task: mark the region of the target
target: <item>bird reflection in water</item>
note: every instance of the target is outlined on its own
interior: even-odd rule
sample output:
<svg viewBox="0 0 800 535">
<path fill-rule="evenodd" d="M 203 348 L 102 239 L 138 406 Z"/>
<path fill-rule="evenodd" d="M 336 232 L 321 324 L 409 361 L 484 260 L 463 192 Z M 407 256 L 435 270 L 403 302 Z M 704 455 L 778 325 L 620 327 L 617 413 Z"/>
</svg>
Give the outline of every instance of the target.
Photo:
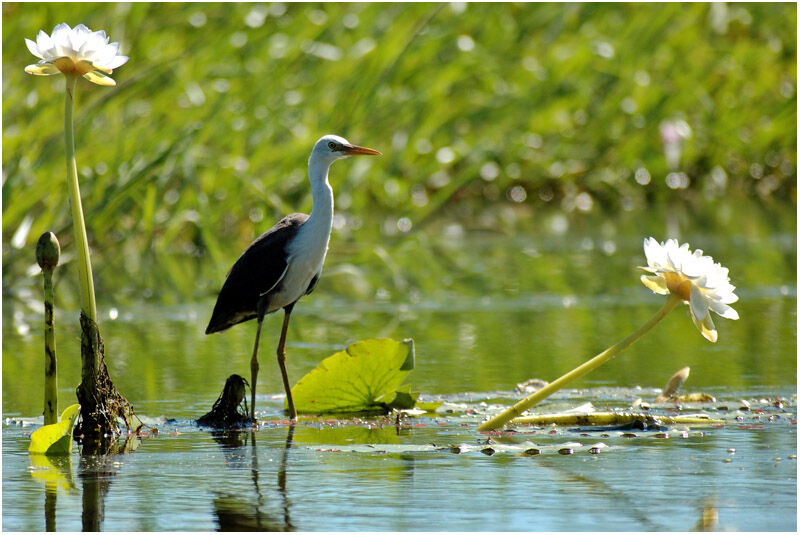
<svg viewBox="0 0 800 535">
<path fill-rule="evenodd" d="M 232 441 L 238 440 L 243 445 L 248 439 L 251 443 L 251 470 L 253 485 L 255 492 L 255 501 L 249 501 L 231 493 L 220 494 L 213 501 L 214 510 L 217 517 L 219 531 L 294 531 L 290 516 L 290 505 L 287 494 L 287 463 L 289 451 L 292 444 L 295 426 L 289 425 L 287 431 L 287 435 L 277 474 L 277 489 L 281 503 L 281 513 L 269 512 L 264 510 L 267 503 L 260 485 L 256 435 L 255 431 L 249 431 L 244 438 L 240 436 L 236 439 L 233 435 L 246 435 L 242 433 L 230 431 L 225 433 L 225 438 L 220 437 L 215 439 L 226 447 L 234 446 Z"/>
</svg>

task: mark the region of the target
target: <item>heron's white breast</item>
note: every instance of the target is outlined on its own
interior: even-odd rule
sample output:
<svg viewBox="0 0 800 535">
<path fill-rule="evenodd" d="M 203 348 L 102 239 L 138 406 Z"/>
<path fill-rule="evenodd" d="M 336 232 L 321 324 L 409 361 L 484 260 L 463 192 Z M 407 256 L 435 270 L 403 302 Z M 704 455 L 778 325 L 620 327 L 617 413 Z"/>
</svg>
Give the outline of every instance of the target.
<svg viewBox="0 0 800 535">
<path fill-rule="evenodd" d="M 285 276 L 279 285 L 280 290 L 271 298 L 268 312 L 275 311 L 296 301 L 305 294 L 314 276 L 321 272 L 327 251 L 331 229 L 331 224 L 312 217 L 307 220 L 298 231 L 297 236 L 287 245 L 288 261 L 288 268 Z"/>
</svg>

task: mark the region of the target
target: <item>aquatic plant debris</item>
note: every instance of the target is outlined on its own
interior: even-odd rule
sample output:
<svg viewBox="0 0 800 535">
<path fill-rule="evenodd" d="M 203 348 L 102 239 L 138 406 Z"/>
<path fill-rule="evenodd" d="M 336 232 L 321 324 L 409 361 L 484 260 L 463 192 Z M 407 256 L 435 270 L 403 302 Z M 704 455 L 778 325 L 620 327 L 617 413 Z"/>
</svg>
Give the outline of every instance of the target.
<svg viewBox="0 0 800 535">
<path fill-rule="evenodd" d="M 117 421 L 121 420 L 130 431 L 138 432 L 143 425 L 136 415 L 133 406 L 125 399 L 112 382 L 105 363 L 104 352 L 104 343 L 100 335 L 97 324 L 82 312 L 80 317 L 82 330 L 81 345 L 81 355 L 96 355 L 91 359 L 83 359 L 83 380 L 76 390 L 77 397 L 83 409 L 81 421 L 76 427 L 76 435 L 83 435 L 84 447 L 90 443 L 100 451 L 107 449 L 110 436 L 117 437 L 121 434 Z M 98 363 L 96 374 L 86 374 L 85 370 L 87 366 L 91 366 L 94 362 Z M 86 382 L 91 375 L 95 378 L 95 382 Z"/>
<path fill-rule="evenodd" d="M 594 455 L 604 451 L 613 451 L 623 449 L 617 446 L 610 446 L 602 442 L 587 444 L 579 442 L 573 442 L 546 444 L 539 444 L 529 441 L 524 441 L 519 443 L 502 443 L 480 444 L 476 443 L 444 444 L 371 444 L 325 445 L 303 446 L 307 449 L 322 453 L 348 453 L 387 454 L 431 453 L 470 454 L 478 453 L 490 456 L 496 454 L 527 456 L 567 454 L 581 453 Z"/>
<path fill-rule="evenodd" d="M 408 386 L 400 386 L 404 379 L 414 367 L 414 344 L 412 339 L 406 339 L 400 342 L 387 338 L 376 338 L 353 343 L 344 350 L 324 359 L 319 365 L 301 379 L 292 389 L 295 405 L 298 412 L 310 414 L 372 412 L 385 413 L 393 409 L 411 409 L 420 394 L 411 392 Z"/>
<path fill-rule="evenodd" d="M 233 374 L 226 379 L 222 392 L 213 405 L 211 410 L 196 421 L 199 426 L 227 429 L 247 426 L 254 422 L 250 419 L 246 404 L 245 387 L 249 386 L 247 381 L 237 374 Z"/>
<path fill-rule="evenodd" d="M 655 399 L 655 402 L 664 402 L 676 397 L 679 389 L 688 378 L 690 373 L 690 367 L 687 366 L 682 368 L 670 377 L 662 391 Z"/>
</svg>

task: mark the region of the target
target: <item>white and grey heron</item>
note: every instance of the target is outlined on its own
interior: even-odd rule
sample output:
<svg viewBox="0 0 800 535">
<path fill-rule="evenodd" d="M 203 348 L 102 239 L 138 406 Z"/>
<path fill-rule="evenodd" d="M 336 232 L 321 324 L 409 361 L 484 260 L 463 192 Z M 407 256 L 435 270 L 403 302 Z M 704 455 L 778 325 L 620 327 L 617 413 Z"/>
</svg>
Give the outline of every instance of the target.
<svg viewBox="0 0 800 535">
<path fill-rule="evenodd" d="M 353 155 L 381 155 L 379 151 L 350 144 L 346 139 L 335 135 L 325 135 L 316 142 L 308 161 L 308 171 L 313 203 L 310 215 L 297 213 L 286 216 L 251 243 L 231 268 L 220 291 L 210 320 L 205 332 L 209 334 L 225 330 L 236 324 L 257 318 L 257 328 L 251 363 L 251 418 L 255 421 L 255 403 L 257 379 L 259 368 L 257 356 L 263 317 L 282 308 L 285 316 L 276 353 L 286 394 L 290 419 L 295 420 L 297 416 L 293 401 L 285 364 L 285 341 L 291 313 L 296 302 L 303 296 L 313 291 L 320 276 L 328 247 L 333 218 L 333 192 L 328 180 L 328 171 L 334 161 Z"/>
</svg>

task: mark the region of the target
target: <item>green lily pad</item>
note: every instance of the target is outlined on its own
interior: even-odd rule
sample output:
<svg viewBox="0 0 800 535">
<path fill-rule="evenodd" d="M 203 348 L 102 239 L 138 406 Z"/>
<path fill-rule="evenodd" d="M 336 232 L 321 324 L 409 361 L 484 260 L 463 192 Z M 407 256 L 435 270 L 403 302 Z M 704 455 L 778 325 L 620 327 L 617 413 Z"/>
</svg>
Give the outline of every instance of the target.
<svg viewBox="0 0 800 535">
<path fill-rule="evenodd" d="M 80 404 L 75 404 L 68 407 L 64 410 L 58 423 L 43 426 L 35 431 L 31 434 L 31 443 L 29 447 L 29 453 L 53 455 L 66 455 L 70 453 L 72 445 L 72 433 L 76 420 L 80 413 Z"/>
<path fill-rule="evenodd" d="M 410 392 L 410 385 L 405 385 L 398 388 L 397 391 L 388 393 L 381 396 L 376 400 L 379 404 L 384 405 L 390 409 L 395 409 L 399 410 L 410 409 L 414 407 L 419 396 L 419 392 Z"/>
<path fill-rule="evenodd" d="M 400 342 L 387 338 L 376 338 L 353 343 L 344 350 L 325 359 L 314 369 L 301 379 L 292 389 L 293 399 L 298 412 L 310 414 L 336 413 L 387 412 L 393 408 L 406 408 L 419 395 L 399 386 L 414 366 L 414 340 L 407 339 Z"/>
<path fill-rule="evenodd" d="M 436 413 L 438 408 L 443 405 L 443 401 L 430 401 L 426 402 L 417 402 L 415 405 L 416 408 L 421 409 L 427 412 Z"/>
</svg>

